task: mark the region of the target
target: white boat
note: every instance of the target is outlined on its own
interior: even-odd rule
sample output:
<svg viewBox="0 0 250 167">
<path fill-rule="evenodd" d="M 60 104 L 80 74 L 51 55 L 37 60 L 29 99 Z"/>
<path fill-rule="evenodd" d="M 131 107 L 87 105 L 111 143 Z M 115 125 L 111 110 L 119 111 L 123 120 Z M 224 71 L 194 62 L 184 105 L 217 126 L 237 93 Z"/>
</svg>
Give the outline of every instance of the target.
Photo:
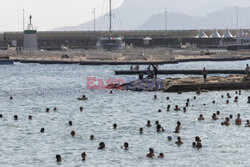
<svg viewBox="0 0 250 167">
<path fill-rule="evenodd" d="M 99 37 L 96 46 L 97 44 L 97 49 L 104 49 L 109 51 L 113 50 L 117 50 L 124 49 L 125 47 L 125 43 L 122 38 L 123 37 L 116 36 L 112 36 L 112 9 L 111 0 L 109 0 L 110 4 L 109 6 L 110 6 L 109 18 L 110 20 L 109 35 L 105 37 Z"/>
</svg>

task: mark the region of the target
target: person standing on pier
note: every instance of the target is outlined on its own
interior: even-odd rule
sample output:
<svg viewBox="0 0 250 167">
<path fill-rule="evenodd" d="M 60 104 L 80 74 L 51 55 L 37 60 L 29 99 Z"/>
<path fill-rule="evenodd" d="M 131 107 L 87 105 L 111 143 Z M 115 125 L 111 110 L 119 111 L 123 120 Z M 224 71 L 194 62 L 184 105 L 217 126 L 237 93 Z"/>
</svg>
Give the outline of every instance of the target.
<svg viewBox="0 0 250 167">
<path fill-rule="evenodd" d="M 207 80 L 207 72 L 205 68 L 204 67 L 202 72 L 204 81 L 205 83 Z"/>
<path fill-rule="evenodd" d="M 152 64 L 154 76 L 155 79 L 157 79 L 158 70 L 157 67 Z"/>
<path fill-rule="evenodd" d="M 249 66 L 250 65 L 246 64 L 246 68 L 245 69 L 247 77 L 248 75 L 249 77 Z"/>
</svg>

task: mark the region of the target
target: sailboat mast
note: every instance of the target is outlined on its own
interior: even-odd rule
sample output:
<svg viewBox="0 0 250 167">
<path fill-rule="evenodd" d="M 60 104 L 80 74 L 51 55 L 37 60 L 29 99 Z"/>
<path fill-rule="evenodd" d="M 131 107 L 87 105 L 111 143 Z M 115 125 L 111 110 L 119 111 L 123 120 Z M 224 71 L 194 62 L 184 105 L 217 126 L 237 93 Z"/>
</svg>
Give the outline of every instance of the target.
<svg viewBox="0 0 250 167">
<path fill-rule="evenodd" d="M 110 2 L 110 15 L 109 13 L 110 17 L 110 27 L 109 30 L 111 34 L 112 26 L 112 9 L 111 0 L 109 0 Z"/>
</svg>

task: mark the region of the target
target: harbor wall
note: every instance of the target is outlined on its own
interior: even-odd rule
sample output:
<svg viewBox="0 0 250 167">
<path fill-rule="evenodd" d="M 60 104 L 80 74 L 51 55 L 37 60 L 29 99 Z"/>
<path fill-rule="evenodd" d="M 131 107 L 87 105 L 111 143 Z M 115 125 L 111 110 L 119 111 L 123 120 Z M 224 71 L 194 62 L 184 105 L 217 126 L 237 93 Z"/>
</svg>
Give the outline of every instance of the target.
<svg viewBox="0 0 250 167">
<path fill-rule="evenodd" d="M 199 30 L 179 30 L 157 31 L 141 31 L 137 30 L 135 31 L 116 31 L 112 32 L 112 36 L 122 36 L 126 44 L 127 45 L 131 45 L 135 47 L 180 47 L 180 45 L 188 43 L 197 45 L 199 47 L 216 47 L 220 43 L 222 39 L 210 38 L 196 38 L 196 36 L 199 32 Z M 61 49 L 61 46 L 66 46 L 72 49 L 91 49 L 95 48 L 98 37 L 108 35 L 108 31 L 64 31 L 38 31 L 37 34 L 38 41 L 38 45 L 39 49 L 52 50 L 57 50 Z M 17 47 L 23 47 L 23 39 L 24 35 L 23 32 L 6 32 L 2 34 L 3 43 L 0 39 L 0 48 L 5 46 L 6 48 L 7 44 L 11 47 L 13 39 L 17 41 Z M 144 45 L 143 40 L 146 37 L 150 37 L 153 39 L 151 45 Z M 205 30 L 205 33 L 209 35 L 211 34 L 213 30 Z M 233 39 L 223 39 L 224 41 L 228 42 L 232 42 L 234 40 Z M 237 34 L 237 30 L 230 30 L 233 35 Z M 218 30 L 221 35 L 223 34 L 225 30 Z"/>
</svg>

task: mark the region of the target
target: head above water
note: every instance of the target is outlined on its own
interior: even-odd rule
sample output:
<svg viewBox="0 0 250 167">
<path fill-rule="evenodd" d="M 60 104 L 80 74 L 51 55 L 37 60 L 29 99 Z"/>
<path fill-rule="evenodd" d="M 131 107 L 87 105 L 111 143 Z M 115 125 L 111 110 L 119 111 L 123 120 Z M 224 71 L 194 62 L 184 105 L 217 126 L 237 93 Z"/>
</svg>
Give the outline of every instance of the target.
<svg viewBox="0 0 250 167">
<path fill-rule="evenodd" d="M 40 131 L 42 133 L 44 133 L 45 129 L 43 128 L 41 128 Z"/>
<path fill-rule="evenodd" d="M 70 121 L 68 122 L 69 126 L 72 126 L 73 125 L 72 121 Z"/>
<path fill-rule="evenodd" d="M 123 146 L 124 146 L 125 149 L 128 149 L 129 147 L 129 145 L 126 141 Z"/>
<path fill-rule="evenodd" d="M 117 124 L 115 122 L 113 125 L 114 130 L 115 129 L 117 129 Z"/>
<path fill-rule="evenodd" d="M 74 137 L 75 135 L 75 131 L 71 131 L 71 136 Z"/>
<path fill-rule="evenodd" d="M 90 138 L 90 140 L 94 140 L 94 135 L 91 135 Z"/>
<path fill-rule="evenodd" d="M 99 143 L 99 145 L 98 149 L 103 150 L 105 148 L 105 144 L 106 143 L 103 142 Z"/>
<path fill-rule="evenodd" d="M 86 153 L 84 152 L 81 154 L 82 160 L 86 160 Z"/>
<path fill-rule="evenodd" d="M 57 162 L 61 162 L 62 160 L 61 155 L 59 154 L 56 155 L 56 160 Z"/>
<path fill-rule="evenodd" d="M 14 120 L 18 120 L 18 115 L 14 115 Z"/>
</svg>

